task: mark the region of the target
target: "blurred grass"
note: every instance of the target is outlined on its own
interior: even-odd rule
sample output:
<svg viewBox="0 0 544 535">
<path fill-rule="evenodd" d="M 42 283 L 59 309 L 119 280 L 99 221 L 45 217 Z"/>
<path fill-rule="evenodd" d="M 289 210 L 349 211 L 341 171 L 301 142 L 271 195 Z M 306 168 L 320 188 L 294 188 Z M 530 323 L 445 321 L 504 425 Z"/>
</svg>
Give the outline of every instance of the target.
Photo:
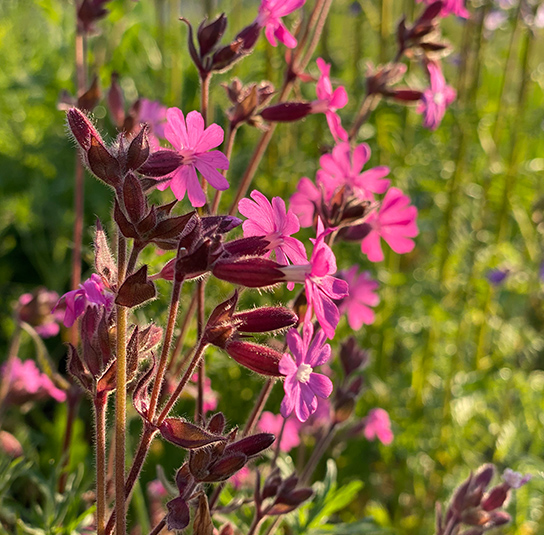
<svg viewBox="0 0 544 535">
<path fill-rule="evenodd" d="M 453 487 L 480 464 L 488 461 L 538 475 L 530 485 L 518 492 L 510 511 L 516 516 L 508 534 L 543 533 L 544 382 L 543 289 L 540 273 L 544 227 L 544 116 L 543 99 L 544 73 L 543 30 L 528 28 L 515 5 L 499 30 L 487 31 L 482 21 L 496 4 L 487 0 L 472 1 L 470 21 L 448 18 L 442 25 L 454 52 L 443 62 L 447 80 L 457 88 L 459 99 L 448 111 L 441 127 L 433 134 L 421 128 L 421 118 L 413 110 L 384 102 L 361 132 L 373 149 L 371 164 L 390 165 L 393 184 L 407 191 L 418 208 L 420 233 L 414 253 L 400 257 L 390 253 L 381 265 L 366 265 L 382 283 L 376 323 L 357 334 L 362 344 L 370 350 L 374 361 L 367 373 L 369 387 L 358 409 L 362 417 L 375 405 L 390 411 L 396 437 L 392 446 L 382 448 L 358 438 L 336 452 L 341 482 L 359 475 L 366 483 L 352 512 L 379 509 L 402 534 L 432 533 L 434 501 L 447 499 Z M 57 97 L 63 88 L 73 92 L 73 4 L 51 0 L 4 0 L 0 5 L 0 202 L 0 347 L 4 355 L 12 328 L 11 306 L 20 294 L 41 284 L 63 293 L 69 282 L 74 145 L 66 136 L 63 113 L 56 110 Z M 186 28 L 176 20 L 182 14 L 197 23 L 203 7 L 195 2 L 113 0 L 108 6 L 111 13 L 99 26 L 101 33 L 90 40 L 90 71 L 99 75 L 102 88 L 108 87 L 112 71 L 118 71 L 127 100 L 145 97 L 188 110 L 198 108 L 198 79 L 185 51 Z M 394 49 L 393 30 L 402 12 L 418 12 L 412 1 L 362 0 L 357 11 L 351 1 L 337 0 L 317 53 L 332 63 L 333 78 L 346 84 L 351 100 L 341 115 L 348 125 L 363 91 L 366 62 L 387 60 Z M 314 176 L 322 146 L 331 142 L 322 117 L 312 116 L 300 124 L 280 125 L 257 175 L 257 186 L 266 194 L 288 197 L 300 176 Z M 268 79 L 279 85 L 284 49 L 272 49 L 262 40 L 253 55 L 227 74 L 215 76 L 211 99 L 213 119 L 223 125 L 227 99 L 219 84 L 236 75 L 246 82 Z M 226 412 L 231 422 L 240 422 L 261 382 L 228 363 L 218 352 L 209 358 L 213 385 L 228 402 Z M 111 207 L 109 191 L 90 176 L 86 184 L 86 225 L 93 225 L 96 215 L 107 222 Z M 259 132 L 244 128 L 238 134 L 229 178 L 235 185 L 250 156 Z M 254 17 L 255 5 L 239 0 L 216 6 L 229 12 L 229 37 Z M 338 256 L 340 269 L 362 260 L 357 245 L 340 244 Z M 169 474 L 178 460 L 173 447 L 158 443 L 152 453 L 152 461 L 166 460 Z M 494 288 L 486 279 L 487 270 L 498 267 L 511 270 L 504 284 Z M 113 139 L 115 134 L 102 103 L 94 114 Z M 411 67 L 407 78 L 414 87 L 424 86 L 418 68 Z M 159 302 L 138 313 L 156 319 L 163 313 Z M 91 234 L 85 233 L 86 270 L 92 263 Z M 219 298 L 228 295 L 228 284 L 211 288 Z M 249 306 L 257 294 L 247 292 L 242 299 Z M 338 337 L 348 336 L 350 330 L 341 322 Z M 314 99 L 312 87 L 302 87 L 304 97 Z M 64 350 L 49 344 L 60 361 Z M 81 433 L 75 440 L 80 452 L 84 442 Z M 228 206 L 230 194 L 226 192 L 223 207 Z M 260 299 L 272 301 L 270 293 Z"/>
</svg>

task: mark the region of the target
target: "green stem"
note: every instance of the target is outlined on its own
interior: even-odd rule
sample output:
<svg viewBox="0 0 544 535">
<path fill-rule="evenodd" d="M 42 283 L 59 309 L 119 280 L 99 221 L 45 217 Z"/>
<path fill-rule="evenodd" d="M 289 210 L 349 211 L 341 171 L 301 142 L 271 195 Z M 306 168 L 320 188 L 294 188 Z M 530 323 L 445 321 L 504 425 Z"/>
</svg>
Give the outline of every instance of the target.
<svg viewBox="0 0 544 535">
<path fill-rule="evenodd" d="M 336 422 L 332 422 L 329 427 L 328 431 L 323 435 L 312 453 L 300 478 L 300 484 L 303 485 L 308 483 L 320 460 L 332 441 L 333 440 L 336 428 Z"/>
</svg>

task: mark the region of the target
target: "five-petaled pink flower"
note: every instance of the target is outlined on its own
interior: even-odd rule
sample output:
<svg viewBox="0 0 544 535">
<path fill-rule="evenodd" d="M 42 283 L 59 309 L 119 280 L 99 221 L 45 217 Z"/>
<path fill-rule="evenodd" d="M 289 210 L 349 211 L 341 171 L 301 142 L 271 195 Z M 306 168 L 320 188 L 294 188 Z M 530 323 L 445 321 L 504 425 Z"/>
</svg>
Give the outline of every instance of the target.
<svg viewBox="0 0 544 535">
<path fill-rule="evenodd" d="M 370 410 L 365 420 L 364 435 L 368 440 L 373 440 L 377 437 L 385 446 L 391 443 L 394 437 L 392 432 L 390 419 L 387 411 L 381 408 L 375 408 Z"/>
<path fill-rule="evenodd" d="M 324 113 L 326 117 L 330 130 L 336 142 L 340 140 L 347 141 L 349 135 L 341 125 L 341 121 L 336 111 L 344 107 L 348 101 L 347 93 L 344 87 L 340 86 L 333 91 L 330 76 L 330 71 L 331 65 L 326 63 L 322 58 L 317 58 L 317 64 L 321 74 L 316 86 L 316 90 L 317 100 L 312 102 L 311 113 Z"/>
<path fill-rule="evenodd" d="M 313 326 L 312 322 L 306 322 L 303 327 L 303 338 L 296 329 L 291 329 L 287 335 L 287 342 L 290 350 L 295 360 L 286 352 L 282 358 L 279 365 L 280 372 L 286 376 L 284 384 L 285 396 L 281 405 L 281 414 L 286 419 L 294 410 L 296 417 L 304 423 L 317 408 L 317 397 L 326 398 L 330 396 L 333 388 L 331 380 L 324 375 L 313 372 L 314 368 L 324 364 L 330 359 L 331 347 L 325 343 L 326 337 L 324 331 L 318 331 L 312 341 Z"/>
<path fill-rule="evenodd" d="M 373 323 L 375 319 L 375 314 L 371 307 L 374 307 L 379 304 L 380 300 L 379 296 L 375 293 L 379 285 L 378 282 L 372 279 L 367 271 L 358 274 L 358 266 L 356 265 L 348 270 L 339 273 L 345 279 L 349 286 L 349 295 L 340 303 L 340 312 L 347 314 L 349 325 L 354 330 L 359 330 L 363 324 L 369 325 Z"/>
<path fill-rule="evenodd" d="M 317 320 L 328 338 L 332 339 L 339 320 L 339 310 L 333 300 L 338 300 L 348 295 L 348 284 L 344 281 L 331 275 L 337 272 L 336 260 L 331 248 L 324 241 L 326 236 L 331 231 L 326 231 L 320 218 L 317 227 L 317 238 L 310 240 L 314 243 L 314 247 L 309 264 L 286 266 L 281 269 L 285 275 L 286 281 L 304 283 L 308 305 L 305 319 L 305 323 L 310 323 L 314 312 Z"/>
<path fill-rule="evenodd" d="M 63 300 L 65 305 L 65 310 L 63 322 L 66 327 L 71 327 L 79 316 L 83 314 L 87 306 L 102 306 L 110 310 L 113 305 L 114 295 L 105 288 L 100 276 L 96 274 L 92 274 L 91 278 L 81 284 L 79 289 L 70 291 L 63 295 L 57 303 L 54 310 L 61 307 Z"/>
<path fill-rule="evenodd" d="M 320 161 L 321 170 L 318 171 L 316 181 L 325 185 L 326 197 L 330 197 L 338 187 L 346 186 L 358 197 L 362 200 L 374 200 L 373 193 L 383 194 L 390 185 L 390 181 L 384 178 L 389 172 L 389 167 L 379 166 L 362 172 L 363 167 L 369 159 L 371 154 L 370 147 L 365 143 L 360 144 L 352 150 L 348 142 L 342 142 L 334 147 L 332 153 L 321 156 Z"/>
<path fill-rule="evenodd" d="M 222 144 L 224 134 L 223 130 L 218 124 L 212 124 L 205 129 L 202 115 L 196 111 L 188 113 L 186 121 L 181 109 L 170 107 L 167 111 L 167 124 L 165 128 L 165 137 L 183 158 L 182 165 L 172 173 L 171 179 L 158 185 L 157 189 L 164 190 L 169 186 L 178 200 L 182 200 L 187 192 L 191 204 L 195 207 L 203 206 L 206 202 L 206 197 L 197 177 L 196 168 L 215 189 L 224 190 L 228 189 L 229 185 L 226 179 L 217 169 L 228 169 L 229 163 L 225 155 L 217 150 L 209 150 Z"/>
<path fill-rule="evenodd" d="M 271 433 L 277 436 L 281 435 L 281 439 L 279 447 L 281 451 L 288 452 L 300 444 L 300 433 L 301 425 L 298 420 L 291 418 L 285 418 L 280 414 L 276 415 L 266 410 L 262 415 L 257 425 L 258 431 Z"/>
<path fill-rule="evenodd" d="M 410 205 L 410 198 L 402 193 L 400 189 L 392 187 L 387 192 L 378 211 L 370 213 L 366 222 L 370 227 L 370 231 L 361 242 L 361 251 L 367 255 L 369 260 L 373 262 L 378 262 L 384 259 L 380 238 L 385 240 L 395 253 L 402 254 L 407 253 L 413 250 L 415 244 L 412 238 L 418 235 L 418 229 L 416 221 L 417 215 L 417 208 Z"/>
<path fill-rule="evenodd" d="M 447 85 L 439 63 L 430 61 L 427 65 L 430 79 L 430 87 L 425 90 L 416 111 L 424 114 L 423 126 L 431 130 L 435 130 L 443 119 L 446 109 L 456 98 L 456 92 L 451 86 Z"/>
<path fill-rule="evenodd" d="M 451 14 L 464 18 L 469 18 L 469 13 L 465 6 L 465 0 L 442 0 L 443 6 L 439 16 L 445 17 Z M 425 1 L 423 2 L 428 5 L 432 4 L 437 0 L 416 0 L 419 2 Z"/>
<path fill-rule="evenodd" d="M 265 35 L 267 39 L 272 46 L 277 46 L 277 40 L 281 42 L 289 48 L 294 48 L 297 44 L 297 40 L 288 30 L 280 18 L 288 15 L 303 6 L 306 0 L 262 0 L 256 22 L 261 27 L 265 27 Z"/>
<path fill-rule="evenodd" d="M 254 190 L 250 193 L 252 200 L 245 198 L 240 201 L 238 207 L 241 214 L 248 218 L 243 224 L 244 237 L 263 236 L 270 242 L 269 248 L 274 250 L 277 262 L 283 265 L 288 265 L 290 261 L 295 264 L 307 263 L 307 256 L 304 246 L 301 241 L 290 236 L 300 230 L 300 225 L 297 217 L 292 210 L 286 210 L 285 202 L 279 197 L 274 197 L 271 203 L 260 191 Z"/>
</svg>

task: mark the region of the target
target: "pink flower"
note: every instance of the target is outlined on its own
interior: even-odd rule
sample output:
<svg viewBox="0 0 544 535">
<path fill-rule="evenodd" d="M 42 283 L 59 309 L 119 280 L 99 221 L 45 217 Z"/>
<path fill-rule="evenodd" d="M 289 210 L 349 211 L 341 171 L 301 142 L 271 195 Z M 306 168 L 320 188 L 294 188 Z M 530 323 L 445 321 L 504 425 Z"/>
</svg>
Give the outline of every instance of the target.
<svg viewBox="0 0 544 535">
<path fill-rule="evenodd" d="M 291 329 L 287 335 L 287 340 L 290 351 L 294 355 L 295 360 L 286 352 L 282 358 L 279 365 L 280 372 L 286 376 L 284 384 L 285 396 L 281 405 L 281 414 L 286 419 L 294 410 L 296 417 L 304 423 L 317 408 L 317 397 L 326 398 L 330 396 L 333 388 L 331 380 L 324 375 L 313 372 L 314 368 L 323 364 L 329 360 L 331 352 L 330 346 L 324 343 L 326 339 L 324 331 L 318 331 L 312 341 L 313 331 L 313 325 L 310 321 L 303 325 L 303 339 L 296 329 Z"/>
<path fill-rule="evenodd" d="M 388 413 L 384 409 L 378 408 L 370 410 L 365 420 L 364 435 L 368 440 L 373 440 L 377 437 L 385 446 L 391 443 L 393 439 L 393 434 L 391 430 L 391 422 Z"/>
<path fill-rule="evenodd" d="M 358 275 L 358 266 L 356 265 L 348 270 L 340 272 L 341 276 L 345 279 L 349 286 L 349 295 L 340 303 L 340 312 L 347 314 L 349 325 L 354 330 L 359 330 L 363 324 L 369 325 L 373 323 L 375 319 L 375 314 L 371 307 L 375 307 L 380 302 L 380 298 L 375 292 L 379 286 L 378 282 L 371 278 L 369 272 L 365 271 Z"/>
<path fill-rule="evenodd" d="M 300 444 L 300 424 L 297 420 L 290 418 L 286 419 L 280 414 L 276 415 L 266 410 L 262 415 L 257 425 L 258 429 L 262 432 L 268 432 L 273 434 L 278 437 L 285 421 L 285 425 L 280 443 L 280 451 L 288 452 Z"/>
<path fill-rule="evenodd" d="M 157 150 L 161 147 L 158 138 L 165 138 L 165 129 L 167 108 L 157 101 L 151 101 L 145 98 L 140 100 L 138 121 L 147 123 L 149 127 L 149 132 L 148 136 L 152 150 Z"/>
<path fill-rule="evenodd" d="M 205 179 L 215 188 L 219 190 L 227 190 L 229 185 L 226 179 L 217 169 L 229 169 L 229 161 L 221 151 L 209 151 L 222 143 L 224 135 L 223 129 L 218 124 L 212 124 L 205 129 L 202 115 L 196 111 L 188 113 L 186 122 L 182 111 L 177 108 L 168 108 L 167 113 L 167 124 L 165 128 L 165 135 L 167 139 L 183 158 L 183 164 L 172 173 L 171 180 L 161 183 L 156 187 L 161 191 L 169 187 L 179 201 L 183 199 L 187 190 L 190 202 L 195 207 L 203 206 L 207 200 L 198 179 L 196 169 L 200 172 Z"/>
<path fill-rule="evenodd" d="M 317 64 L 321 74 L 317 83 L 316 90 L 317 100 L 312 102 L 312 108 L 311 113 L 324 113 L 326 117 L 330 130 L 336 142 L 340 140 L 347 141 L 348 137 L 347 133 L 341 125 L 341 121 L 336 111 L 344 107 L 348 101 L 348 97 L 345 89 L 342 85 L 333 91 L 330 76 L 330 69 L 331 65 L 326 63 L 322 58 L 317 58 Z"/>
<path fill-rule="evenodd" d="M 62 320 L 63 314 L 60 312 L 53 313 L 52 309 L 60 297 L 53 291 L 49 291 L 44 288 L 38 288 L 31 293 L 25 293 L 19 297 L 17 308 L 17 315 L 19 320 L 27 323 L 33 327 L 40 337 L 45 338 L 56 336 L 60 330 L 59 324 Z"/>
<path fill-rule="evenodd" d="M 42 399 L 47 397 L 51 397 L 60 403 L 66 401 L 66 393 L 55 386 L 49 377 L 45 374 L 40 372 L 33 360 L 22 361 L 16 357 L 9 360 L 2 368 L 2 374 L 6 379 L 8 383 L 8 392 L 7 396 L 10 402 L 14 404 L 21 404 L 33 399 Z"/>
<path fill-rule="evenodd" d="M 445 17 L 451 14 L 464 18 L 469 18 L 469 13 L 465 6 L 465 0 L 443 0 L 443 6 L 439 16 Z M 433 3 L 437 0 L 416 0 L 419 2 L 424 2 L 427 6 Z"/>
<path fill-rule="evenodd" d="M 297 45 L 297 41 L 293 35 L 289 32 L 281 20 L 281 18 L 290 14 L 304 5 L 305 0 L 262 0 L 256 21 L 259 26 L 265 28 L 265 35 L 267 39 L 272 46 L 277 46 L 277 39 L 289 48 L 293 48 Z"/>
<path fill-rule="evenodd" d="M 373 193 L 382 194 L 389 188 L 390 181 L 384 178 L 389 172 L 389 168 L 384 166 L 375 167 L 362 173 L 363 167 L 369 159 L 371 154 L 370 147 L 364 142 L 351 150 L 349 142 L 342 142 L 335 146 L 331 154 L 325 154 L 319 159 L 322 170 L 318 171 L 317 181 L 324 184 L 327 198 L 331 196 L 338 187 L 347 186 L 354 194 L 362 200 L 374 200 Z"/>
<path fill-rule="evenodd" d="M 416 223 L 417 209 L 413 206 L 409 206 L 410 198 L 404 195 L 400 189 L 392 187 L 388 190 L 378 211 L 370 214 L 366 222 L 370 225 L 371 229 L 369 233 L 361 242 L 361 251 L 367 255 L 369 260 L 373 262 L 382 261 L 384 257 L 380 242 L 380 237 L 384 239 L 393 250 L 399 254 L 407 253 L 413 250 L 415 244 L 412 238 L 418 235 L 418 228 Z"/>
<path fill-rule="evenodd" d="M 251 486 L 254 482 L 254 477 L 250 470 L 247 466 L 243 466 L 240 470 L 237 471 L 234 475 L 229 478 L 229 481 L 236 490 L 242 487 L 247 487 Z"/>
<path fill-rule="evenodd" d="M 456 92 L 452 87 L 447 85 L 439 63 L 433 62 L 427 64 L 430 80 L 430 87 L 425 90 L 416 111 L 424 114 L 423 126 L 431 130 L 435 130 L 439 125 L 445 113 L 446 109 L 456 98 Z"/>
<path fill-rule="evenodd" d="M 70 291 L 63 295 L 57 303 L 54 310 L 60 308 L 64 299 L 65 310 L 63 322 L 66 327 L 71 327 L 79 316 L 83 314 L 87 306 L 103 306 L 110 310 L 113 304 L 114 297 L 113 294 L 106 290 L 100 276 L 96 274 L 92 274 L 90 279 L 80 285 L 80 289 L 76 290 Z"/>
<path fill-rule="evenodd" d="M 303 177 L 299 182 L 297 186 L 297 191 L 291 196 L 290 203 L 290 208 L 297 216 L 302 227 L 312 227 L 314 220 L 314 216 L 316 205 L 321 204 L 322 197 L 322 193 L 318 187 L 307 177 Z"/>
<path fill-rule="evenodd" d="M 306 323 L 310 322 L 314 311 L 317 320 L 328 338 L 332 339 L 339 320 L 339 311 L 333 300 L 341 299 L 348 294 L 348 286 L 346 282 L 331 275 L 337 272 L 336 260 L 331 248 L 324 242 L 325 236 L 331 231 L 325 231 L 321 219 L 319 219 L 317 229 L 317 238 L 312 240 L 314 247 L 309 264 L 288 266 L 281 268 L 286 277 L 287 281 L 304 283 L 308 304 L 305 321 Z"/>
<path fill-rule="evenodd" d="M 248 218 L 243 224 L 244 237 L 263 236 L 270 242 L 270 249 L 274 249 L 276 256 L 277 262 L 283 265 L 288 265 L 290 261 L 295 264 L 307 263 L 307 255 L 303 244 L 297 239 L 290 236 L 300 230 L 300 223 L 292 210 L 286 211 L 285 202 L 279 197 L 274 197 L 271 204 L 265 196 L 257 190 L 253 190 L 251 196 L 254 201 L 245 198 L 240 201 L 238 207 L 241 214 Z"/>
<path fill-rule="evenodd" d="M 532 479 L 532 474 L 527 474 L 524 476 L 520 473 L 513 470 L 509 468 L 506 468 L 503 473 L 502 477 L 506 484 L 512 488 L 517 489 L 524 485 Z"/>
<path fill-rule="evenodd" d="M 213 411 L 217 408 L 218 402 L 218 394 L 212 389 L 211 384 L 211 379 L 208 377 L 206 377 L 204 383 L 203 398 L 204 396 L 203 405 L 203 409 L 204 413 L 209 411 Z M 196 385 L 188 385 L 187 393 L 191 394 L 196 400 L 197 394 L 197 390 Z M 190 378 L 193 383 L 198 383 L 198 374 L 196 373 Z"/>
</svg>

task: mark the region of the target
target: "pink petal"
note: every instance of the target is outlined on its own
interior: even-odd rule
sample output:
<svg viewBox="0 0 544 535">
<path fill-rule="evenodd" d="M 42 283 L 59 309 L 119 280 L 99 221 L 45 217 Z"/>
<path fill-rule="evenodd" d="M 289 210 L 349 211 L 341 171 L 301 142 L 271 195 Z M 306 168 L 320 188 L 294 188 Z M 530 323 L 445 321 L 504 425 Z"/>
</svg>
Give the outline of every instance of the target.
<svg viewBox="0 0 544 535">
<path fill-rule="evenodd" d="M 340 109 L 346 106 L 348 102 L 348 96 L 346 91 L 343 86 L 339 86 L 333 93 L 330 101 L 330 105 L 331 109 Z"/>
<path fill-rule="evenodd" d="M 196 147 L 194 148 L 199 152 L 206 152 L 213 148 L 219 146 L 223 141 L 224 137 L 224 133 L 223 129 L 218 124 L 213 123 L 204 130 Z"/>
<path fill-rule="evenodd" d="M 346 141 L 348 140 L 348 135 L 345 129 L 341 125 L 341 120 L 339 116 L 335 112 L 331 111 L 327 111 L 325 114 L 329 128 L 334 139 L 338 142 L 339 140 Z"/>
<path fill-rule="evenodd" d="M 275 37 L 287 47 L 290 48 L 295 48 L 297 44 L 297 40 L 287 29 L 284 24 L 280 21 L 274 32 Z"/>
<path fill-rule="evenodd" d="M 352 160 L 352 172 L 355 174 L 359 174 L 362 169 L 367 162 L 370 158 L 371 152 L 370 148 L 367 143 L 362 143 L 356 147 L 353 151 Z"/>
<path fill-rule="evenodd" d="M 277 43 L 275 35 L 275 27 L 272 25 L 267 25 L 265 29 L 265 36 L 269 42 L 273 47 L 277 47 Z"/>
<path fill-rule="evenodd" d="M 377 231 L 373 229 L 369 233 L 361 242 L 361 251 L 368 256 L 368 259 L 372 262 L 379 262 L 383 261 L 384 257 L 380 242 L 380 237 Z"/>
<path fill-rule="evenodd" d="M 297 373 L 297 367 L 295 363 L 289 354 L 285 353 L 280 361 L 279 365 L 279 369 L 280 373 L 286 376 L 293 375 Z"/>
<path fill-rule="evenodd" d="M 304 362 L 305 350 L 304 345 L 302 339 L 300 335 L 296 329 L 290 329 L 286 336 L 287 343 L 289 348 L 295 359 L 297 367 Z"/>
<path fill-rule="evenodd" d="M 203 206 L 206 202 L 206 197 L 199 182 L 196 172 L 195 167 L 192 165 L 186 166 L 188 170 L 186 174 L 186 185 L 188 197 L 191 203 L 194 207 L 198 207 Z"/>
<path fill-rule="evenodd" d="M 282 246 L 281 247 L 282 251 L 286 254 L 293 264 L 305 264 L 308 262 L 307 259 L 306 251 L 302 242 L 295 238 L 290 237 L 286 237 Z"/>
<path fill-rule="evenodd" d="M 186 120 L 188 137 L 189 145 L 188 147 L 196 151 L 200 144 L 204 131 L 204 121 L 202 115 L 197 111 L 191 111 L 187 116 Z"/>
<path fill-rule="evenodd" d="M 332 382 L 329 378 L 324 375 L 317 373 L 311 373 L 310 378 L 308 383 L 314 394 L 319 397 L 324 398 L 328 398 L 332 392 L 333 386 Z"/>
<path fill-rule="evenodd" d="M 229 188 L 229 184 L 225 177 L 215 169 L 215 168 L 208 164 L 205 158 L 206 155 L 204 154 L 195 159 L 195 163 L 194 164 L 207 181 L 217 190 L 223 191 Z"/>
<path fill-rule="evenodd" d="M 167 123 L 165 127 L 165 138 L 171 143 L 174 148 L 178 150 L 189 147 L 189 140 L 187 134 L 187 130 L 184 115 L 180 109 L 175 107 L 167 109 Z"/>
<path fill-rule="evenodd" d="M 187 166 L 183 165 L 175 171 L 171 181 L 167 184 L 171 187 L 171 189 L 174 195 L 178 200 L 182 200 L 185 196 L 187 187 L 187 180 L 191 173 L 191 167 L 194 171 L 194 166 Z"/>
<path fill-rule="evenodd" d="M 315 292 L 313 293 L 312 306 L 313 306 L 316 318 L 326 335 L 331 340 L 334 336 L 335 330 L 339 320 L 339 312 L 337 307 L 329 297 L 317 288 L 315 288 Z"/>
</svg>

